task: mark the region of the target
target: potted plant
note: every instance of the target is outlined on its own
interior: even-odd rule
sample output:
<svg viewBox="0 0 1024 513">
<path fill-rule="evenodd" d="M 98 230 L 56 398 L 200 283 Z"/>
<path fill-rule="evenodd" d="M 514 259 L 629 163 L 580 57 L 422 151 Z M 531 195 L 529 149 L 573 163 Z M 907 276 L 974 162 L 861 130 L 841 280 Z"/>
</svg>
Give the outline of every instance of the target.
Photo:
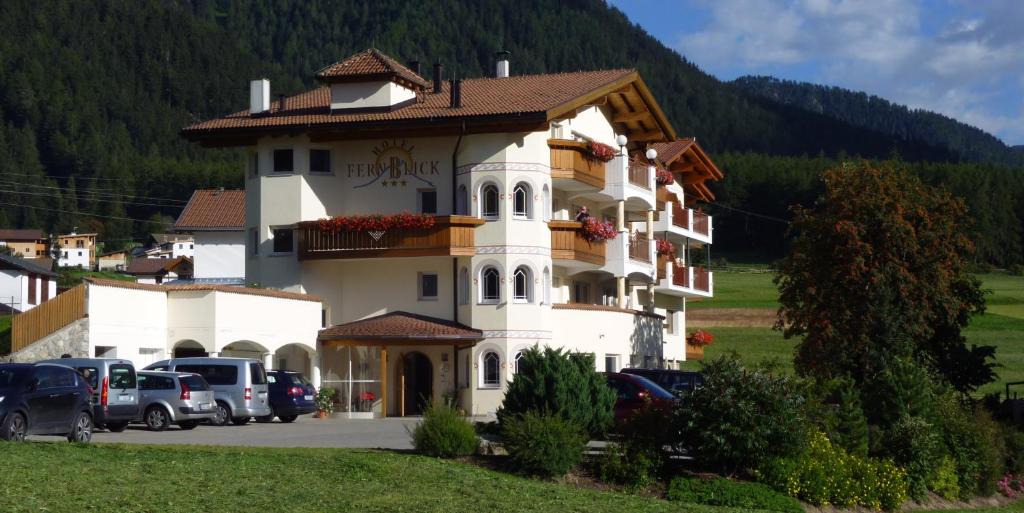
<svg viewBox="0 0 1024 513">
<path fill-rule="evenodd" d="M 318 392 L 316 398 L 317 409 L 316 418 L 327 418 L 334 412 L 334 399 L 336 395 L 336 390 L 328 387 L 322 387 Z"/>
<path fill-rule="evenodd" d="M 713 336 L 711 333 L 704 330 L 698 329 L 686 338 L 686 343 L 691 346 L 702 348 L 712 344 L 713 340 Z"/>
<path fill-rule="evenodd" d="M 359 394 L 359 402 L 360 412 L 372 412 L 373 403 L 376 399 L 376 395 L 371 391 L 365 391 Z"/>
<path fill-rule="evenodd" d="M 603 162 L 609 162 L 615 157 L 616 151 L 613 147 L 606 144 L 594 141 L 590 141 L 588 144 L 588 148 L 591 156 L 592 157 Z"/>
<path fill-rule="evenodd" d="M 587 217 L 582 220 L 581 232 L 584 239 L 592 243 L 597 243 L 612 239 L 616 237 L 618 233 L 613 224 L 609 222 L 599 220 L 594 217 Z"/>
<path fill-rule="evenodd" d="M 675 248 L 672 243 L 667 240 L 661 239 L 656 239 L 656 251 L 659 256 L 664 256 L 671 259 L 675 257 Z"/>
</svg>

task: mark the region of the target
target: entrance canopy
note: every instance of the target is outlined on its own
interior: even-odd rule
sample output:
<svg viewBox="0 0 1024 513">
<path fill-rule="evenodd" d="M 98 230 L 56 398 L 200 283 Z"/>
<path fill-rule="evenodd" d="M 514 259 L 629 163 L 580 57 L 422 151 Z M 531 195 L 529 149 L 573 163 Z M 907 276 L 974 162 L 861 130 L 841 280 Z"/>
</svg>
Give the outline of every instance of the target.
<svg viewBox="0 0 1024 513">
<path fill-rule="evenodd" d="M 327 328 L 320 331 L 318 339 L 325 347 L 356 345 L 360 346 L 373 345 L 387 346 L 392 345 L 454 345 L 460 348 L 472 346 L 483 338 L 482 332 L 453 321 L 400 311 L 396 311 Z"/>
</svg>

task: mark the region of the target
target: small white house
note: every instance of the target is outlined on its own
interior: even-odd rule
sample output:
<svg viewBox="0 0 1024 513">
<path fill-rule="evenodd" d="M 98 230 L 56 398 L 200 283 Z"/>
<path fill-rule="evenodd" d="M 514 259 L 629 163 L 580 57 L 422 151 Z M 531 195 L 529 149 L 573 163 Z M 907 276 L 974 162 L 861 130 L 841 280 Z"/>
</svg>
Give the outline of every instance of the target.
<svg viewBox="0 0 1024 513">
<path fill-rule="evenodd" d="M 57 274 L 39 265 L 31 260 L 5 255 L 0 255 L 0 306 L 0 311 L 6 313 L 27 311 L 55 296 Z"/>
<path fill-rule="evenodd" d="M 212 190 L 196 190 L 175 224 L 175 230 L 181 232 L 192 232 L 195 243 L 194 272 L 193 278 L 196 283 L 212 283 L 243 284 L 245 277 L 245 231 L 246 213 L 245 191 L 235 190 L 214 189 Z"/>
<path fill-rule="evenodd" d="M 134 258 L 125 269 L 125 273 L 136 277 L 137 283 L 154 284 L 160 284 L 172 279 L 190 279 L 192 275 L 192 261 L 185 256 L 172 259 L 160 258 Z"/>
</svg>

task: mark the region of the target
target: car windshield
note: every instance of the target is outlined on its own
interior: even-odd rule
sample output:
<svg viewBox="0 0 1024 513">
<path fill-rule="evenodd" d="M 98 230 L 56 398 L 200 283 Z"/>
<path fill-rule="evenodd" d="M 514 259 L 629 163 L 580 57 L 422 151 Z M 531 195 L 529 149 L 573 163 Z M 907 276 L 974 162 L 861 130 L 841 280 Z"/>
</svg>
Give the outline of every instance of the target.
<svg viewBox="0 0 1024 513">
<path fill-rule="evenodd" d="M 642 376 L 633 375 L 633 378 L 637 380 L 641 384 L 655 397 L 663 399 L 673 399 L 676 397 L 654 382 Z"/>
</svg>

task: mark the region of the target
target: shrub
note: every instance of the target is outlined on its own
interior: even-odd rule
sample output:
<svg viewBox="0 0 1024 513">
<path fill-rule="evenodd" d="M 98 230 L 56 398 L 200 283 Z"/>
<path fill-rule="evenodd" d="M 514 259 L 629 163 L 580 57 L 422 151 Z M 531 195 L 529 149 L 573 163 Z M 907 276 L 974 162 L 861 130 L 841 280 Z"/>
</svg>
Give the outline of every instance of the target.
<svg viewBox="0 0 1024 513">
<path fill-rule="evenodd" d="M 562 476 L 579 463 L 587 439 L 577 425 L 559 416 L 528 411 L 518 416 L 507 416 L 502 423 L 502 433 L 503 445 L 509 454 L 511 462 L 520 472 L 543 477 L 553 477 Z"/>
<path fill-rule="evenodd" d="M 762 484 L 749 482 L 737 481 L 721 478 L 706 479 L 678 477 L 671 481 L 668 491 L 668 499 L 677 502 L 749 509 L 758 509 L 786 513 L 803 513 L 804 509 L 797 500 L 777 492 Z"/>
<path fill-rule="evenodd" d="M 661 408 L 654 408 L 649 402 L 646 407 L 641 409 L 623 423 L 620 428 L 620 443 L 610 444 L 602 458 L 598 459 L 596 467 L 597 474 L 603 481 L 616 483 L 635 488 L 642 488 L 652 483 L 660 473 L 665 463 L 664 447 L 671 443 L 671 431 L 665 428 L 670 413 Z"/>
<path fill-rule="evenodd" d="M 496 413 L 499 421 L 503 426 L 508 418 L 518 416 L 530 411 L 558 416 L 582 428 L 587 435 L 596 436 L 603 434 L 611 425 L 616 394 L 607 384 L 606 378 L 595 370 L 594 356 L 589 354 L 570 354 L 560 349 L 546 348 L 540 350 L 535 347 L 524 352 L 519 364 L 519 370 L 514 379 L 508 386 L 502 405 Z"/>
<path fill-rule="evenodd" d="M 1004 473 L 1006 442 L 1000 431 L 1000 427 L 983 408 L 973 408 L 963 405 L 954 393 L 946 393 L 937 397 L 934 420 L 947 451 L 954 460 L 961 498 L 967 498 L 974 495 L 989 495 L 994 493 L 996 483 Z"/>
<path fill-rule="evenodd" d="M 1007 473 L 1018 475 L 1024 475 L 1024 433 L 1012 426 L 1007 425 L 1003 425 L 1003 437 L 1005 441 L 1006 451 L 1005 465 Z"/>
<path fill-rule="evenodd" d="M 931 424 L 920 417 L 904 416 L 887 432 L 884 443 L 887 455 L 893 458 L 895 462 L 907 471 L 908 495 L 918 503 L 924 499 L 928 491 L 928 485 L 932 480 L 935 471 L 941 462 L 944 455 L 940 439 L 934 431 Z"/>
<path fill-rule="evenodd" d="M 1024 265 L 1020 264 L 1014 264 L 1008 267 L 1008 271 L 1010 275 L 1017 276 L 1024 276 Z"/>
<path fill-rule="evenodd" d="M 678 434 L 677 444 L 682 446 L 704 466 L 730 474 L 754 468 L 756 464 L 771 458 L 800 452 L 805 444 L 806 424 L 801 408 L 803 398 L 795 390 L 791 378 L 775 376 L 764 370 L 745 370 L 734 355 L 717 358 L 703 364 L 704 386 L 684 395 L 676 409 L 675 418 Z"/>
<path fill-rule="evenodd" d="M 943 457 L 934 471 L 928 483 L 928 488 L 947 500 L 956 500 L 960 495 L 960 488 L 954 460 L 948 456 Z"/>
<path fill-rule="evenodd" d="M 423 414 L 423 418 L 412 431 L 412 442 L 414 447 L 418 452 L 430 456 L 448 458 L 473 455 L 480 445 L 473 425 L 448 404 L 441 402 L 428 405 Z"/>
<path fill-rule="evenodd" d="M 328 413 L 332 413 L 334 409 L 334 399 L 336 395 L 336 390 L 329 387 L 321 387 L 316 396 L 316 400 L 317 410 Z"/>
</svg>

